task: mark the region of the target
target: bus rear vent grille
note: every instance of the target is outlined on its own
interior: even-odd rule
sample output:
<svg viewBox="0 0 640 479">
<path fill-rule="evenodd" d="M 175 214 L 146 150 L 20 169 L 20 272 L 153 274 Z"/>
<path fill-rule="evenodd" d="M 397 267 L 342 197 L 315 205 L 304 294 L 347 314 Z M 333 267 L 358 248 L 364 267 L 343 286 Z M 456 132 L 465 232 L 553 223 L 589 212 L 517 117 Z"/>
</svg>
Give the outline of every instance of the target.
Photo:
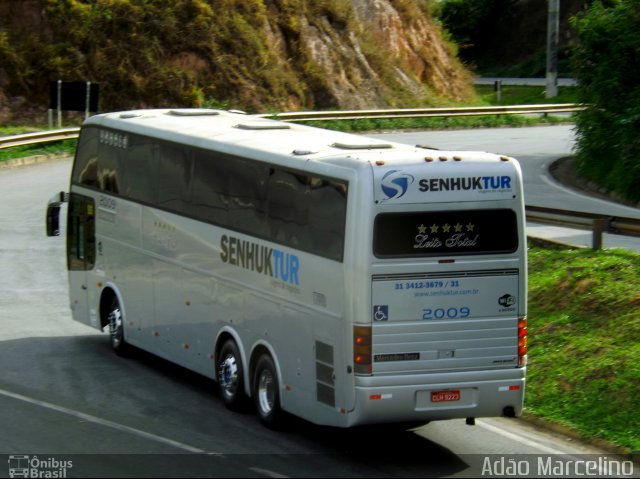
<svg viewBox="0 0 640 479">
<path fill-rule="evenodd" d="M 315 346 L 316 354 L 316 375 L 317 401 L 335 408 L 335 394 L 334 353 L 333 346 L 316 340 Z"/>
</svg>

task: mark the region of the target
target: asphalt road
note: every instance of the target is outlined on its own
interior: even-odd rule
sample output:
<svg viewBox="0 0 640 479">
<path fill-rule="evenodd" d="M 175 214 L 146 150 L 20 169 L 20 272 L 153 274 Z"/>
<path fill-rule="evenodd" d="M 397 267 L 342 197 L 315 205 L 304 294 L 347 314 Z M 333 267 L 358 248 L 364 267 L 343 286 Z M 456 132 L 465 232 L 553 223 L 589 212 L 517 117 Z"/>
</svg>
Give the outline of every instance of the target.
<svg viewBox="0 0 640 479">
<path fill-rule="evenodd" d="M 478 420 L 473 428 L 459 420 L 432 423 L 410 433 L 382 427 L 348 431 L 314 426 L 302 421 L 293 421 L 288 430 L 277 432 L 263 428 L 253 414 L 228 413 L 210 381 L 142 352 L 124 360 L 111 353 L 107 336 L 71 320 L 68 304 L 63 239 L 44 237 L 44 210 L 48 198 L 58 191 L 67 190 L 70 160 L 60 160 L 33 166 L 0 171 L 0 309 L 0 476 L 7 476 L 11 462 L 3 462 L 3 455 L 37 455 L 39 460 L 68 458 L 73 466 L 64 471 L 67 477 L 167 477 L 171 476 L 212 477 L 478 477 L 486 460 L 513 455 L 547 455 L 606 454 L 600 450 L 539 430 L 519 420 L 497 419 Z"/>
</svg>

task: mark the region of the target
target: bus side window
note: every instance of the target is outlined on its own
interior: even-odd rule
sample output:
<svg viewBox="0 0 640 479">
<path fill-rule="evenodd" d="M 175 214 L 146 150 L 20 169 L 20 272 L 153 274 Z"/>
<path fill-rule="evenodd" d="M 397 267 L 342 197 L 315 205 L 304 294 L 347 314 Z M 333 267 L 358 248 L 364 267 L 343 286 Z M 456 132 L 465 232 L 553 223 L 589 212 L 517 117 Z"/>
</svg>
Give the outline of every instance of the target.
<svg viewBox="0 0 640 479">
<path fill-rule="evenodd" d="M 125 150 L 112 144 L 101 142 L 98 148 L 98 169 L 97 176 L 99 188 L 103 191 L 118 194 L 120 190 L 120 183 L 123 177 L 121 169 L 121 165 Z"/>
<path fill-rule="evenodd" d="M 78 144 L 72 177 L 73 181 L 89 187 L 99 188 L 98 177 L 98 152 L 99 136 L 96 128 L 86 127 L 82 129 Z"/>
<path fill-rule="evenodd" d="M 156 205 L 162 208 L 182 213 L 188 213 L 189 208 L 189 184 L 191 175 L 192 163 L 188 149 L 181 145 L 171 145 L 160 143 L 153 171 L 155 172 L 154 177 L 156 188 Z"/>
<path fill-rule="evenodd" d="M 277 242 L 308 251 L 310 247 L 310 238 L 308 227 L 309 198 L 307 192 L 307 176 L 277 169 L 271 168 L 267 188 L 267 213 L 269 220 L 269 237 Z"/>
<path fill-rule="evenodd" d="M 310 203 L 313 208 L 313 220 L 310 227 L 312 242 L 312 250 L 318 254 L 341 262 L 343 253 L 346 210 L 346 190 L 345 185 L 339 184 L 323 179 L 313 178 L 311 185 Z"/>
<path fill-rule="evenodd" d="M 221 158 L 217 158 L 212 152 L 196 151 L 194 158 L 194 168 L 192 184 L 192 190 L 191 213 L 197 218 L 215 224 L 224 226 L 228 225 L 229 199 L 228 173 L 224 168 L 224 163 Z"/>
<path fill-rule="evenodd" d="M 235 161 L 228 161 L 225 166 L 228 172 L 229 204 L 229 215 L 227 224 L 229 228 L 261 237 L 266 235 L 265 198 L 265 179 L 267 172 L 267 167 L 257 162 L 236 159 Z"/>
<path fill-rule="evenodd" d="M 142 138 L 138 141 L 134 138 L 128 149 L 126 161 L 124 163 L 125 174 L 124 176 L 125 180 L 122 193 L 126 197 L 152 205 L 156 205 L 155 189 L 153 180 L 154 164 L 156 158 L 157 146 L 155 142 L 149 141 Z"/>
</svg>

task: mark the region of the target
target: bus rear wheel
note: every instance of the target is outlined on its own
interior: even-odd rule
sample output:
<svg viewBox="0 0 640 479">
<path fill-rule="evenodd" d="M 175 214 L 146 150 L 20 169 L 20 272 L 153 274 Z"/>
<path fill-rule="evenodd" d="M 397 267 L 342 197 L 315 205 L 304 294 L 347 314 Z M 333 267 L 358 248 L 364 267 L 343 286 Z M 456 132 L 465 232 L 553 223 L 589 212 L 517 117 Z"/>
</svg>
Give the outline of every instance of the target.
<svg viewBox="0 0 640 479">
<path fill-rule="evenodd" d="M 270 355 L 264 354 L 259 359 L 256 365 L 253 381 L 253 388 L 252 393 L 257 414 L 261 422 L 266 426 L 273 429 L 281 427 L 283 423 L 283 412 L 280 405 L 280 399 L 279 384 L 275 366 L 273 361 Z"/>
<path fill-rule="evenodd" d="M 217 379 L 223 402 L 228 409 L 238 411 L 244 409 L 247 401 L 247 397 L 244 391 L 244 379 L 242 359 L 238 348 L 234 340 L 229 339 L 223 345 L 218 356 L 217 367 Z"/>
</svg>

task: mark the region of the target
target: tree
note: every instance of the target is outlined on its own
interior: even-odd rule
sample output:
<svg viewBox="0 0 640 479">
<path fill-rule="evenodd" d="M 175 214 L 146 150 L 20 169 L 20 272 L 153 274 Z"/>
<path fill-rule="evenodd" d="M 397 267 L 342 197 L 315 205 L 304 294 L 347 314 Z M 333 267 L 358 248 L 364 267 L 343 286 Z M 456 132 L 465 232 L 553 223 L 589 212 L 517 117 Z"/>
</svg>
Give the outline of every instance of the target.
<svg viewBox="0 0 640 479">
<path fill-rule="evenodd" d="M 640 79 L 638 75 L 640 68 L 640 0 L 610 0 L 606 6 L 597 1 L 587 10 L 573 19 L 573 26 L 578 34 L 579 44 L 574 54 L 573 63 L 579 84 L 580 100 L 589 106 L 577 115 L 577 133 L 576 167 L 580 175 L 631 200 L 640 201 Z"/>
</svg>

